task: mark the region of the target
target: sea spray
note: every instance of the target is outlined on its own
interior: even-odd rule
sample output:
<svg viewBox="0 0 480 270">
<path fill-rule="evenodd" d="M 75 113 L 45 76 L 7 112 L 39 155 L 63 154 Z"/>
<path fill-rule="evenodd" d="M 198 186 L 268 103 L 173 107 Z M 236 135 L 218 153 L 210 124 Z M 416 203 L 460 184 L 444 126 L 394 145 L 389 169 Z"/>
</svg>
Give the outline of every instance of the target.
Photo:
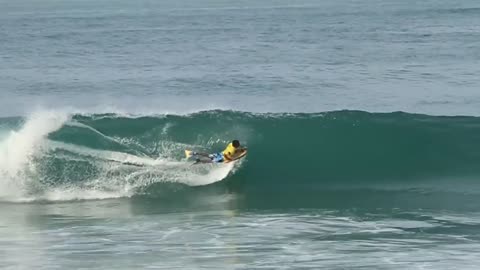
<svg viewBox="0 0 480 270">
<path fill-rule="evenodd" d="M 0 197 L 16 197 L 21 196 L 32 180 L 29 176 L 35 173 L 35 164 L 31 163 L 35 155 L 39 154 L 44 141 L 48 134 L 60 128 L 69 119 L 67 114 L 54 111 L 40 111 L 34 113 L 27 118 L 23 126 L 18 130 L 10 130 L 9 135 L 0 142 Z"/>
</svg>

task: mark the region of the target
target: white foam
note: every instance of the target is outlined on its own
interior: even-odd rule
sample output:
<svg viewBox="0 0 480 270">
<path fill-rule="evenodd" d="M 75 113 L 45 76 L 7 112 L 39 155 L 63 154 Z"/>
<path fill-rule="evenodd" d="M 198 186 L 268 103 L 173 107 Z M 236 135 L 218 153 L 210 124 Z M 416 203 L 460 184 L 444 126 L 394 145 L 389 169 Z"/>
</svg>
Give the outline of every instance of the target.
<svg viewBox="0 0 480 270">
<path fill-rule="evenodd" d="M 110 152 L 109 154 L 104 153 L 105 156 L 110 155 L 109 160 L 103 164 L 97 160 L 95 165 L 103 171 L 99 178 L 89 179 L 84 183 L 77 185 L 70 184 L 66 186 L 54 187 L 50 187 L 45 191 L 35 196 L 16 198 L 15 201 L 33 201 L 37 200 L 58 201 L 83 200 L 94 200 L 126 197 L 130 197 L 136 194 L 138 189 L 150 186 L 155 183 L 166 182 L 174 182 L 194 186 L 208 185 L 224 179 L 232 170 L 234 164 L 206 165 L 192 166 L 191 163 L 161 160 L 149 160 L 146 158 L 134 158 L 130 155 L 121 153 Z M 133 167 L 127 164 L 113 164 L 107 162 L 115 159 L 121 161 L 121 156 L 128 157 L 123 161 L 132 160 L 138 163 L 146 164 L 142 167 Z M 116 176 L 107 175 L 115 171 L 117 172 Z M 94 150 L 90 154 L 101 151 Z"/>
<path fill-rule="evenodd" d="M 133 196 L 138 190 L 160 182 L 169 182 L 180 183 L 192 186 L 208 185 L 222 180 L 235 170 L 234 164 L 201 164 L 193 166 L 191 162 L 181 161 L 163 158 L 155 158 L 114 151 L 94 149 L 83 146 L 48 140 L 47 135 L 59 129 L 64 125 L 72 125 L 83 128 L 90 128 L 77 123 L 68 122 L 68 114 L 55 111 L 39 111 L 29 116 L 22 127 L 18 130 L 13 130 L 0 141 L 0 200 L 21 201 L 47 200 L 52 201 L 103 199 Z M 93 168 L 94 174 L 90 175 L 86 172 L 83 176 L 76 166 L 62 168 L 61 176 L 63 184 L 57 182 L 49 169 L 38 165 L 50 158 L 62 159 L 66 162 L 77 163 L 87 163 Z M 184 145 L 162 145 L 162 154 L 166 151 L 170 153 L 179 147 L 185 149 Z M 116 139 L 97 132 L 97 134 L 122 143 Z M 71 177 L 78 180 L 65 179 Z"/>
<path fill-rule="evenodd" d="M 18 197 L 23 190 L 29 177 L 25 176 L 31 171 L 35 169 L 30 161 L 39 150 L 43 142 L 48 134 L 59 129 L 68 119 L 68 115 L 54 111 L 38 111 L 27 118 L 24 125 L 17 131 L 12 130 L 9 135 L 4 138 L 0 143 L 0 197 Z"/>
<path fill-rule="evenodd" d="M 85 157 L 102 160 L 108 162 L 115 162 L 119 164 L 104 165 L 102 169 L 106 172 L 110 172 L 115 169 L 131 165 L 143 166 L 138 168 L 134 168 L 123 176 L 126 179 L 143 175 L 150 174 L 150 178 L 135 184 L 139 185 L 143 185 L 154 182 L 176 182 L 186 184 L 192 186 L 198 186 L 211 184 L 223 180 L 230 172 L 234 171 L 234 167 L 235 163 L 223 164 L 200 164 L 193 166 L 191 162 L 179 161 L 160 158 L 156 159 L 145 156 L 141 157 L 131 154 L 120 152 L 90 149 L 90 148 L 58 142 L 50 142 L 50 149 L 62 149 L 79 154 Z"/>
<path fill-rule="evenodd" d="M 9 200 L 12 202 L 22 202 L 45 201 L 63 201 L 86 200 L 101 200 L 118 198 L 125 197 L 129 197 L 134 194 L 114 192 L 95 190 L 88 190 L 72 187 L 68 188 L 64 187 L 62 188 L 55 188 L 38 195 L 22 196 L 24 197 L 12 198 Z"/>
</svg>

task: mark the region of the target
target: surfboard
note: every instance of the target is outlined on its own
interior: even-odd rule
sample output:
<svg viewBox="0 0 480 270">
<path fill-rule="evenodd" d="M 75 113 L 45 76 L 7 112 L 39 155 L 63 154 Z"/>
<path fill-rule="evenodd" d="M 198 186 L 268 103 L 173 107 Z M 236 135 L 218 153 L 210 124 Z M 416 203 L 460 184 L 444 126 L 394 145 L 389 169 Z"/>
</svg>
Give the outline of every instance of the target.
<svg viewBox="0 0 480 270">
<path fill-rule="evenodd" d="M 246 156 L 248 151 L 246 150 L 248 149 L 242 149 L 241 153 L 234 159 L 230 161 L 228 160 L 224 160 L 223 164 L 224 163 L 227 163 L 238 160 Z"/>
<path fill-rule="evenodd" d="M 228 160 L 224 159 L 223 163 L 227 163 L 235 161 L 240 159 L 246 156 L 248 151 L 246 150 L 248 149 L 243 149 L 239 155 L 234 159 L 232 160 Z M 191 157 L 192 157 L 196 156 L 193 154 L 194 152 L 190 150 L 185 150 L 185 156 L 187 159 Z"/>
</svg>

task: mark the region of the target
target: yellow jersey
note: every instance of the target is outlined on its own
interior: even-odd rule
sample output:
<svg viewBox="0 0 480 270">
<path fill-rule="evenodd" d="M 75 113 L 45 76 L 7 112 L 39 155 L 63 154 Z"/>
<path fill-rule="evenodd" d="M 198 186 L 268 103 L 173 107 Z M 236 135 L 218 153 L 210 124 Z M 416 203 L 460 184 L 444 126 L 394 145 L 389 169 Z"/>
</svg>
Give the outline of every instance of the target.
<svg viewBox="0 0 480 270">
<path fill-rule="evenodd" d="M 229 161 L 235 159 L 237 147 L 236 149 L 232 144 L 233 143 L 229 143 L 223 152 L 222 152 L 225 159 Z"/>
</svg>

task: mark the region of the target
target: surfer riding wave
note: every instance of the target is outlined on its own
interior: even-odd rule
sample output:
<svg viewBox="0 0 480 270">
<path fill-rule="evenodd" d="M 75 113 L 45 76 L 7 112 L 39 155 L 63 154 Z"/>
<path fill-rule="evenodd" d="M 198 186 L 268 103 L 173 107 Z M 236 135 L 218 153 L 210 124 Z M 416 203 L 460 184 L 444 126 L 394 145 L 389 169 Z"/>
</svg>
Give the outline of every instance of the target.
<svg viewBox="0 0 480 270">
<path fill-rule="evenodd" d="M 246 154 L 247 149 L 241 146 L 239 140 L 234 140 L 228 144 L 226 148 L 221 152 L 214 153 L 210 154 L 206 153 L 202 153 L 186 150 L 185 152 L 187 157 L 196 157 L 196 163 L 227 163 L 233 161 L 242 157 Z"/>
</svg>

